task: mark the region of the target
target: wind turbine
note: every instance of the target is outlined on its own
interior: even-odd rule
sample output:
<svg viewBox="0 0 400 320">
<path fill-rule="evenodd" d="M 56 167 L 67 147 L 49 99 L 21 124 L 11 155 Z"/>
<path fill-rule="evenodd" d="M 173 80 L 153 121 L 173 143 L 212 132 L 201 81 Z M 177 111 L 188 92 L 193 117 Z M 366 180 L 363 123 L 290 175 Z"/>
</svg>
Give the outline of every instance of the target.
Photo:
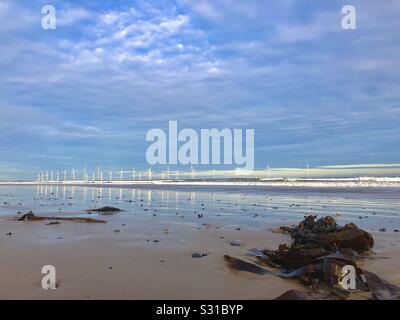
<svg viewBox="0 0 400 320">
<path fill-rule="evenodd" d="M 121 169 L 120 172 L 120 180 L 123 181 L 123 169 Z"/>
<path fill-rule="evenodd" d="M 267 168 L 267 176 L 269 180 L 270 177 L 270 167 L 268 163 Z"/>
<path fill-rule="evenodd" d="M 307 161 L 306 166 L 307 170 L 306 168 L 307 175 L 307 178 L 309 178 L 309 165 Z"/>
<path fill-rule="evenodd" d="M 64 172 L 64 181 L 67 181 L 67 169 L 65 169 Z"/>
<path fill-rule="evenodd" d="M 60 178 L 60 174 L 58 170 L 57 169 L 56 175 L 56 179 L 58 183 L 60 179 L 58 178 Z"/>
<path fill-rule="evenodd" d="M 152 172 L 150 167 L 148 170 L 148 177 L 150 181 L 152 178 Z"/>
<path fill-rule="evenodd" d="M 191 177 L 193 180 L 195 173 L 193 166 L 191 166 Z"/>
<path fill-rule="evenodd" d="M 111 183 L 112 180 L 112 171 L 110 170 L 109 175 L 109 179 Z"/>
<path fill-rule="evenodd" d="M 51 170 L 51 181 L 54 181 L 54 170 Z"/>
<path fill-rule="evenodd" d="M 134 168 L 132 168 L 132 176 L 133 180 L 136 180 L 136 173 Z"/>
<path fill-rule="evenodd" d="M 76 169 L 72 168 L 72 181 L 75 181 L 75 170 Z"/>
</svg>

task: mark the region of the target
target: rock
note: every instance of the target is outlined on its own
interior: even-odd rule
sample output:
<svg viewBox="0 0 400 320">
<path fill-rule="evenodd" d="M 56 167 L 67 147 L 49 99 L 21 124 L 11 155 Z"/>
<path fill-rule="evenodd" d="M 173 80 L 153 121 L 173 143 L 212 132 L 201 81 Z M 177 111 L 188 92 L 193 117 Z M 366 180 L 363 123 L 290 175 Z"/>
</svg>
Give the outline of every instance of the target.
<svg viewBox="0 0 400 320">
<path fill-rule="evenodd" d="M 29 213 L 23 215 L 22 217 L 17 220 L 19 221 L 33 221 L 44 220 L 42 219 L 41 219 L 35 216 L 31 210 L 30 212 L 27 212 Z"/>
<path fill-rule="evenodd" d="M 234 246 L 241 246 L 241 243 L 238 241 L 236 240 L 229 243 L 231 244 L 229 245 Z"/>
<path fill-rule="evenodd" d="M 106 213 L 117 212 L 124 211 L 118 208 L 109 206 L 106 206 L 101 208 L 95 209 L 90 209 L 85 211 L 90 212 L 99 212 Z"/>
<path fill-rule="evenodd" d="M 384 228 L 379 229 L 380 232 L 386 232 L 386 229 Z"/>
</svg>

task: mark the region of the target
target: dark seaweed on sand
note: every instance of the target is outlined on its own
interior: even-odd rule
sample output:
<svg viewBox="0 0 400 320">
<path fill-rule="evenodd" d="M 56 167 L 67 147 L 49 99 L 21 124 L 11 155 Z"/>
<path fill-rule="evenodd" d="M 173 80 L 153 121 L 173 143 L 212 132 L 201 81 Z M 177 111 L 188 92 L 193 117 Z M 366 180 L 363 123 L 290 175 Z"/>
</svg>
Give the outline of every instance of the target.
<svg viewBox="0 0 400 320">
<path fill-rule="evenodd" d="M 291 245 L 281 244 L 277 250 L 266 249 L 262 250 L 254 249 L 250 250 L 248 255 L 251 262 L 249 262 L 226 255 L 224 258 L 226 263 L 231 269 L 253 273 L 260 275 L 272 275 L 284 278 L 295 278 L 312 290 L 305 292 L 293 290 L 287 292 L 276 299 L 293 299 L 297 300 L 320 299 L 328 299 L 332 300 L 341 299 L 400 299 L 400 288 L 387 282 L 371 272 L 362 269 L 357 265 L 356 260 L 369 251 L 374 245 L 374 240 L 370 234 L 351 223 L 340 227 L 334 218 L 329 216 L 316 220 L 317 216 L 306 216 L 304 220 L 296 226 L 278 228 L 279 232 L 290 234 L 293 240 Z M 346 290 L 340 284 L 343 275 L 342 268 L 349 265 L 353 266 L 356 272 L 356 290 Z"/>
</svg>

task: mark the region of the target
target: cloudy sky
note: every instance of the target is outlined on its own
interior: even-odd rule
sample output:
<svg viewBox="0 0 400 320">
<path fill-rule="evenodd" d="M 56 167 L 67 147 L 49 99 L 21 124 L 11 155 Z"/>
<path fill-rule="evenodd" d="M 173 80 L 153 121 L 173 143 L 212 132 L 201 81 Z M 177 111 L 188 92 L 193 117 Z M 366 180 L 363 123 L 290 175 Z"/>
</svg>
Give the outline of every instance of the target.
<svg viewBox="0 0 400 320">
<path fill-rule="evenodd" d="M 249 0 L 79 1 L 22 1 L 0 0 L 0 179 L 10 177 L 29 178 L 42 169 L 73 167 L 147 168 L 145 135 L 150 128 L 167 128 L 169 120 L 177 120 L 179 128 L 255 128 L 255 167 L 288 167 L 321 166 L 400 163 L 399 55 L 400 2 L 396 0 L 377 1 L 373 0 L 322 1 L 312 0 Z M 343 30 L 341 26 L 341 7 L 347 4 L 355 6 L 357 13 L 357 30 Z M 42 5 L 52 4 L 57 10 L 57 30 L 42 30 Z"/>
</svg>

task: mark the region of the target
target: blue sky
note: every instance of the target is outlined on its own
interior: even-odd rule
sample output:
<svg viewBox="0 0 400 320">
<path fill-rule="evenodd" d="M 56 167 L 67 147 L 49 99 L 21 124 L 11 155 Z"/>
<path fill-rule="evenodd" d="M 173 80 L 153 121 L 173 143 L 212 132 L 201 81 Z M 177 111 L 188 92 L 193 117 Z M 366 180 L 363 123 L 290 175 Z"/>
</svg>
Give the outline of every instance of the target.
<svg viewBox="0 0 400 320">
<path fill-rule="evenodd" d="M 274 167 L 304 167 L 306 160 L 313 166 L 329 166 L 343 164 L 400 163 L 399 57 L 400 4 L 397 0 L 375 1 L 260 0 L 234 1 L 223 0 L 107 1 L 18 1 L 0 0 L 0 180 L 11 177 L 30 178 L 40 169 L 102 166 L 106 168 L 147 168 L 145 135 L 150 128 L 167 128 L 169 120 L 177 120 L 180 128 L 255 128 L 255 168 Z M 357 8 L 357 30 L 341 29 L 341 7 L 347 3 Z M 41 29 L 41 7 L 47 4 L 54 5 L 57 11 L 57 30 Z"/>
</svg>

